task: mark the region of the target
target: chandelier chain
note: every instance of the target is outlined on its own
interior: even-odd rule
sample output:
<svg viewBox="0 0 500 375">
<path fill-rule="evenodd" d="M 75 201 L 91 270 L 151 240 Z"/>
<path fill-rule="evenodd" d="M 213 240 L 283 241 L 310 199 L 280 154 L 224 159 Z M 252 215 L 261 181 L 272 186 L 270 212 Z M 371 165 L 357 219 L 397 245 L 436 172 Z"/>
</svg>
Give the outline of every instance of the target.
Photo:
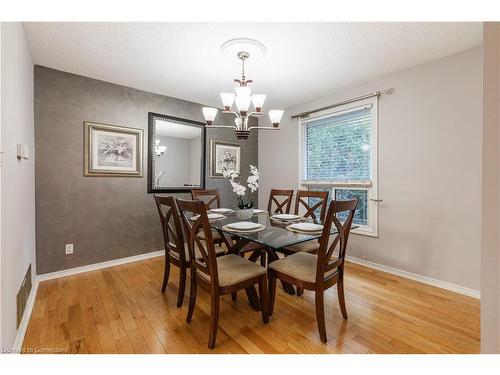
<svg viewBox="0 0 500 375">
<path fill-rule="evenodd" d="M 242 62 L 242 82 L 245 82 L 245 60 L 243 57 Z"/>
</svg>

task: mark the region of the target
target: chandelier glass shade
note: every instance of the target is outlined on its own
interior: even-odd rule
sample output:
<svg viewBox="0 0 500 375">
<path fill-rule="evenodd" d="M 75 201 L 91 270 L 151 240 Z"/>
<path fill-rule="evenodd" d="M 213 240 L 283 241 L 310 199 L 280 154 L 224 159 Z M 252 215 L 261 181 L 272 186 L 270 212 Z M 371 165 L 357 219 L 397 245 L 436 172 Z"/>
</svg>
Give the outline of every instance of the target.
<svg viewBox="0 0 500 375">
<path fill-rule="evenodd" d="M 238 52 L 238 57 L 242 63 L 242 75 L 241 79 L 233 79 L 239 85 L 235 87 L 235 92 L 231 93 L 225 92 L 220 94 L 223 107 L 222 113 L 229 113 L 235 116 L 235 126 L 219 125 L 213 125 L 218 112 L 218 108 L 207 107 L 203 107 L 202 111 L 206 122 L 206 127 L 223 128 L 230 128 L 235 130 L 238 139 L 247 139 L 252 129 L 263 130 L 277 130 L 283 114 L 283 110 L 273 110 L 269 111 L 269 117 L 273 126 L 249 126 L 248 122 L 250 117 L 259 117 L 263 116 L 262 110 L 267 96 L 263 94 L 253 94 L 249 85 L 252 81 L 245 78 L 245 61 L 249 58 L 250 54 L 246 52 Z M 232 107 L 236 107 L 234 111 Z"/>
<path fill-rule="evenodd" d="M 166 152 L 167 148 L 168 147 L 160 145 L 160 141 L 161 140 L 157 139 L 155 141 L 155 152 L 158 157 L 162 155 Z"/>
</svg>

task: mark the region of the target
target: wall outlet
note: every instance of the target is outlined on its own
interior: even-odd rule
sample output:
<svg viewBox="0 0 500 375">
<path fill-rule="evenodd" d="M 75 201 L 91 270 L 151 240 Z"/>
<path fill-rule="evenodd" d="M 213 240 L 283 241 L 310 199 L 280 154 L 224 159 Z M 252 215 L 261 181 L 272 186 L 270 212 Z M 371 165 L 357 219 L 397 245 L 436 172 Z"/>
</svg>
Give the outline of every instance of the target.
<svg viewBox="0 0 500 375">
<path fill-rule="evenodd" d="M 65 247 L 65 251 L 66 255 L 71 254 L 73 254 L 73 244 L 66 244 Z"/>
<path fill-rule="evenodd" d="M 24 144 L 17 144 L 17 155 L 18 159 L 29 159 L 29 149 L 28 145 Z"/>
</svg>

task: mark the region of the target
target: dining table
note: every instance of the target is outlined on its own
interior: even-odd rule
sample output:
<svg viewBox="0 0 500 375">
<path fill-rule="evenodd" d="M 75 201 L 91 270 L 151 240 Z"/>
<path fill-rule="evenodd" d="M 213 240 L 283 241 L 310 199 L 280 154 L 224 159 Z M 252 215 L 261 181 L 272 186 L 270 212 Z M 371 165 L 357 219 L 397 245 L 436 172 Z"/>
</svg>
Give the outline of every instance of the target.
<svg viewBox="0 0 500 375">
<path fill-rule="evenodd" d="M 227 248 L 227 253 L 239 255 L 242 250 L 249 246 L 262 249 L 267 252 L 269 263 L 279 259 L 278 253 L 283 249 L 293 245 L 308 241 L 318 241 L 321 236 L 321 232 L 306 233 L 300 233 L 287 229 L 287 226 L 294 221 L 276 220 L 272 219 L 268 212 L 255 213 L 251 218 L 245 220 L 238 218 L 234 211 L 228 213 L 224 213 L 224 218 L 209 221 L 211 228 L 217 231 L 222 238 Z M 265 227 L 257 232 L 250 232 L 236 231 L 228 228 L 228 224 L 230 224 L 244 221 L 258 223 Z M 260 304 L 255 287 L 245 289 L 250 305 L 256 310 L 260 310 Z M 284 290 L 289 294 L 295 294 L 292 284 L 282 283 Z M 316 220 L 313 220 L 309 218 L 301 218 L 300 222 L 308 222 L 322 224 Z M 330 235 L 338 233 L 336 228 L 333 224 Z"/>
</svg>

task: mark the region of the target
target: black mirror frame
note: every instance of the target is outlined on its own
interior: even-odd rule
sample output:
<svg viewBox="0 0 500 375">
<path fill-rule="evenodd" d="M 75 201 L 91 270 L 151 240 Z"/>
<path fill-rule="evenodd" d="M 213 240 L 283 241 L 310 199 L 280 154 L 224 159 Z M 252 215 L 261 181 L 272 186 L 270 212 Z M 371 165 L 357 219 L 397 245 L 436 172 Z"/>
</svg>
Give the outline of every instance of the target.
<svg viewBox="0 0 500 375">
<path fill-rule="evenodd" d="M 206 132 L 205 123 L 176 117 L 150 112 L 148 114 L 148 172 L 147 174 L 148 178 L 147 185 L 148 193 L 180 193 L 189 192 L 192 190 L 204 190 L 206 181 Z M 200 187 L 170 188 L 154 189 L 153 186 L 153 151 L 154 153 L 153 145 L 154 139 L 153 135 L 155 131 L 154 126 L 154 118 L 160 118 L 188 124 L 200 127 L 202 132 L 201 141 L 202 152 L 201 153 L 201 166 Z"/>
</svg>

